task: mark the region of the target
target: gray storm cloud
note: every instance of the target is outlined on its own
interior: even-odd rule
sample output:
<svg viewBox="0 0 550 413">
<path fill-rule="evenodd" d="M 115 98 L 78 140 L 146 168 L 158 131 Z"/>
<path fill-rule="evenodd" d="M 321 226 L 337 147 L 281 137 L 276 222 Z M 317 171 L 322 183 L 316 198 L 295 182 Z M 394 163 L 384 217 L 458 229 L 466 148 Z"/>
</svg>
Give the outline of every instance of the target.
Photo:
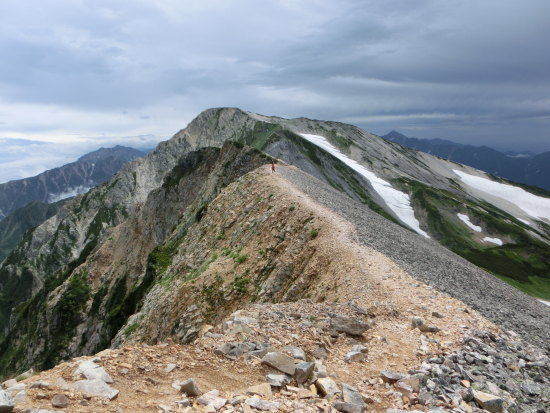
<svg viewBox="0 0 550 413">
<path fill-rule="evenodd" d="M 218 106 L 237 106 L 260 113 L 347 121 L 379 134 L 395 129 L 420 137 L 442 137 L 462 142 L 539 151 L 550 150 L 550 24 L 550 2 L 545 0 L 507 1 L 364 1 L 285 0 L 269 1 L 87 0 L 3 0 L 0 5 L 0 137 L 69 141 L 82 137 L 155 135 L 164 139 L 182 127 L 203 108 Z"/>
</svg>

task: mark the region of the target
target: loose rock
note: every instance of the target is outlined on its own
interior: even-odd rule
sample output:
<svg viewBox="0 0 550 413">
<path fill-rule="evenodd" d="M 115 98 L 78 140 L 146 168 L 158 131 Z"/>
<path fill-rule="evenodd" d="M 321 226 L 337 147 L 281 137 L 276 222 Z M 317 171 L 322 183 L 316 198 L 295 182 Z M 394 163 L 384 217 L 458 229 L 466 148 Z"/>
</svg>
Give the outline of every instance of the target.
<svg viewBox="0 0 550 413">
<path fill-rule="evenodd" d="M 63 394 L 55 394 L 51 400 L 51 402 L 52 406 L 56 408 L 63 408 L 67 407 L 69 403 L 69 399 Z"/>
<path fill-rule="evenodd" d="M 270 352 L 265 355 L 262 359 L 262 363 L 263 363 L 290 375 L 294 375 L 295 371 L 295 366 L 294 359 L 280 352 Z"/>
</svg>

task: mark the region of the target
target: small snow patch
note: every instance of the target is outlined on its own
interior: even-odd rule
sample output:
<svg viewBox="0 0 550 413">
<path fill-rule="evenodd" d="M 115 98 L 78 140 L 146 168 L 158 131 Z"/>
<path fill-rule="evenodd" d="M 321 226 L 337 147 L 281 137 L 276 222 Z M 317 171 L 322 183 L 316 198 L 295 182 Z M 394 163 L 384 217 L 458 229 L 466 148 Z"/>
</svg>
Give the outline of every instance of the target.
<svg viewBox="0 0 550 413">
<path fill-rule="evenodd" d="M 410 199 L 409 195 L 392 187 L 390 183 L 380 178 L 374 173 L 365 168 L 365 167 L 341 152 L 335 147 L 324 137 L 317 135 L 300 133 L 301 136 L 310 142 L 330 153 L 367 179 L 371 184 L 374 189 L 382 198 L 388 206 L 396 215 L 399 219 L 418 233 L 427 238 L 430 238 L 428 234 L 420 228 L 419 222 L 414 215 L 414 211 L 410 203 Z"/>
<path fill-rule="evenodd" d="M 503 243 L 502 240 L 498 238 L 484 237 L 482 240 L 486 242 L 492 243 L 496 244 L 500 246 L 504 244 Z"/>
<path fill-rule="evenodd" d="M 467 215 L 459 213 L 457 215 L 459 219 L 465 223 L 468 227 L 477 232 L 481 232 L 482 230 L 483 229 L 479 226 L 474 225 L 470 220 L 468 215 Z"/>
<path fill-rule="evenodd" d="M 543 299 L 538 299 L 539 301 L 548 306 L 550 306 L 550 302 L 549 301 L 541 300 Z"/>
<path fill-rule="evenodd" d="M 550 199 L 532 194 L 519 187 L 498 182 L 482 177 L 468 174 L 459 170 L 453 170 L 454 173 L 459 176 L 464 183 L 471 187 L 513 203 L 528 214 L 539 219 L 546 219 L 550 220 Z"/>
</svg>

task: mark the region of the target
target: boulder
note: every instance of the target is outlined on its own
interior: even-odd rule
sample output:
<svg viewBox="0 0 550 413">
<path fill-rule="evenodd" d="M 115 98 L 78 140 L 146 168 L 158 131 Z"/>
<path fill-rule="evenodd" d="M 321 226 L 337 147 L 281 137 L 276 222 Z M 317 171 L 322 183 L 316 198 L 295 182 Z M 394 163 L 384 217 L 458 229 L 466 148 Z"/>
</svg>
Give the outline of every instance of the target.
<svg viewBox="0 0 550 413">
<path fill-rule="evenodd" d="M 285 352 L 295 359 L 297 359 L 305 361 L 306 359 L 306 355 L 304 350 L 298 347 L 294 346 L 287 346 L 283 348 Z"/>
<path fill-rule="evenodd" d="M 82 371 L 82 377 L 83 375 L 86 379 L 93 380 L 98 379 L 96 380 L 101 380 L 108 384 L 113 383 L 113 379 L 111 377 L 105 370 L 103 367 L 96 367 L 98 368 L 89 369 Z"/>
<path fill-rule="evenodd" d="M 341 393 L 336 383 L 331 379 L 327 377 L 324 378 L 321 378 L 317 379 L 315 383 L 316 387 L 319 391 L 322 396 L 329 396 L 329 397 L 337 393 Z"/>
<path fill-rule="evenodd" d="M 96 379 L 91 380 L 87 379 L 75 382 L 72 386 L 74 389 L 89 395 L 103 397 L 111 400 L 117 397 L 119 393 L 119 391 L 113 388 L 100 379 Z"/>
<path fill-rule="evenodd" d="M 14 385 L 6 389 L 6 390 L 11 397 L 15 396 L 18 393 L 26 389 L 26 387 L 27 387 L 25 383 L 18 383 Z"/>
<path fill-rule="evenodd" d="M 366 354 L 362 352 L 354 351 L 350 351 L 352 352 L 347 353 L 343 360 L 347 362 L 347 363 L 358 362 L 364 361 L 366 357 Z"/>
<path fill-rule="evenodd" d="M 73 376 L 76 377 L 80 377 L 86 369 L 87 370 L 93 369 L 101 367 L 98 364 L 91 360 L 85 360 L 78 363 L 77 369 L 73 372 Z"/>
<path fill-rule="evenodd" d="M 281 387 L 289 383 L 291 379 L 290 378 L 290 377 L 284 374 L 267 374 L 266 377 L 267 381 L 271 386 L 276 387 Z"/>
<path fill-rule="evenodd" d="M 169 363 L 164 370 L 165 373 L 170 373 L 177 368 L 177 365 L 173 363 Z"/>
<path fill-rule="evenodd" d="M 265 397 L 267 398 L 272 396 L 271 387 L 272 386 L 268 383 L 262 383 L 257 385 L 249 387 L 246 391 L 246 394 L 251 395 L 257 395 L 261 397 Z"/>
<path fill-rule="evenodd" d="M 344 333 L 353 336 L 360 336 L 367 330 L 371 327 L 369 323 L 362 322 L 356 319 L 342 316 L 336 316 L 331 319 L 330 324 L 331 331 L 337 333 Z"/>
<path fill-rule="evenodd" d="M 5 389 L 7 389 L 18 384 L 18 381 L 14 379 L 10 379 L 3 382 L 2 385 Z"/>
<path fill-rule="evenodd" d="M 342 397 L 345 403 L 358 407 L 353 411 L 358 411 L 360 412 L 366 409 L 366 405 L 361 394 L 358 391 L 358 390 L 346 384 L 342 384 Z"/>
<path fill-rule="evenodd" d="M 523 392 L 531 396 L 536 396 L 540 395 L 542 390 L 540 385 L 531 380 L 526 380 L 521 383 L 520 387 Z"/>
<path fill-rule="evenodd" d="M 489 393 L 486 393 L 474 390 L 473 393 L 473 397 L 476 403 L 482 408 L 490 412 L 495 413 L 499 413 L 504 411 L 504 401 L 502 398 Z"/>
<path fill-rule="evenodd" d="M 179 391 L 186 394 L 188 396 L 193 396 L 193 397 L 201 395 L 202 393 L 192 377 L 190 379 L 177 383 L 177 386 L 179 386 Z"/>
<path fill-rule="evenodd" d="M 54 408 L 63 408 L 67 407 L 70 401 L 66 395 L 62 394 L 56 394 L 51 398 L 51 403 Z"/>
<path fill-rule="evenodd" d="M 25 402 L 27 398 L 27 394 L 25 390 L 21 390 L 23 391 L 19 391 L 13 398 L 14 402 L 16 405 L 20 405 L 21 403 Z"/>
<path fill-rule="evenodd" d="M 328 376 L 326 366 L 319 361 L 315 361 L 314 366 L 314 379 L 323 378 Z"/>
<path fill-rule="evenodd" d="M 290 375 L 294 375 L 295 371 L 295 366 L 294 359 L 285 354 L 278 352 L 270 352 L 265 355 L 262 359 L 262 363 L 274 368 L 282 372 Z"/>
<path fill-rule="evenodd" d="M 227 399 L 219 397 L 219 390 L 212 390 L 202 395 L 197 399 L 197 403 L 203 406 L 210 407 L 216 411 L 220 409 L 227 403 Z"/>
<path fill-rule="evenodd" d="M 233 360 L 237 359 L 237 358 L 246 353 L 254 349 L 255 345 L 251 343 L 241 342 L 235 342 L 231 343 L 225 343 L 214 350 L 214 353 L 218 355 L 222 355 Z"/>
<path fill-rule="evenodd" d="M 407 377 L 403 374 L 387 370 L 382 370 L 380 374 L 381 377 L 384 382 L 389 383 L 394 383 Z"/>
<path fill-rule="evenodd" d="M 314 363 L 310 362 L 303 362 L 295 365 L 295 372 L 294 377 L 299 384 L 306 382 L 312 375 L 314 370 Z"/>
</svg>

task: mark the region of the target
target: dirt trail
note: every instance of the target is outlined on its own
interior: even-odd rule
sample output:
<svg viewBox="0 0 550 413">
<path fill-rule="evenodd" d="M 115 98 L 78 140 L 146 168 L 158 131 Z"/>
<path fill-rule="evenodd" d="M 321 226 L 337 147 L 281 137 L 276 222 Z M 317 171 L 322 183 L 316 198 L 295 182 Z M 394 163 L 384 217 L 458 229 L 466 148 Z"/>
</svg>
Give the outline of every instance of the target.
<svg viewBox="0 0 550 413">
<path fill-rule="evenodd" d="M 304 271 L 316 273 L 316 282 L 308 292 L 309 299 L 291 303 L 249 305 L 241 314 L 258 320 L 257 324 L 250 326 L 247 333 L 229 334 L 221 323 L 192 344 L 184 346 L 168 343 L 152 346 L 134 345 L 98 353 L 98 361 L 114 379 L 113 387 L 121 391 L 117 399 L 108 401 L 95 397 L 83 397 L 80 393 L 60 387 L 58 380 L 61 376 L 69 383 L 73 381 L 72 374 L 79 361 L 91 357 L 72 360 L 24 381 L 26 385 L 43 379 L 53 385 L 48 389 L 27 389 L 27 401 L 18 405 L 16 412 L 26 408 L 50 408 L 49 400 L 56 393 L 65 393 L 70 400 L 69 412 L 156 412 L 160 405 L 174 406 L 174 402 L 182 398 L 170 385 L 175 381 L 194 377 L 203 391 L 217 389 L 229 398 L 251 385 L 264 382 L 268 370 L 257 358 L 247 357 L 231 360 L 213 351 L 222 344 L 247 338 L 269 343 L 279 349 L 287 345 L 302 347 L 308 355 L 314 355 L 321 344 L 328 350 L 324 362 L 331 376 L 373 397 L 372 411 L 380 411 L 396 405 L 395 396 L 380 384 L 380 370 L 387 369 L 402 372 L 418 367 L 427 356 L 445 353 L 457 347 L 466 330 L 476 328 L 497 331 L 496 327 L 464 304 L 414 279 L 387 256 L 353 241 L 355 229 L 349 222 L 305 195 L 278 173 L 272 173 L 268 165 L 252 172 L 259 187 L 274 193 L 273 204 L 287 209 L 291 205 L 316 217 L 316 231 L 310 244 L 316 252 Z M 356 316 L 359 312 L 374 325 L 361 337 L 354 338 L 342 335 L 332 338 L 326 333 L 326 324 L 332 313 Z M 368 349 L 367 361 L 347 364 L 344 358 L 354 344 L 364 344 Z M 427 325 L 435 326 L 441 331 L 425 334 L 411 327 L 411 317 L 421 317 Z M 165 370 L 169 363 L 177 364 L 176 369 L 168 374 Z M 281 411 L 295 411 L 291 403 Z M 279 393 L 278 398 L 291 397 Z"/>
</svg>

